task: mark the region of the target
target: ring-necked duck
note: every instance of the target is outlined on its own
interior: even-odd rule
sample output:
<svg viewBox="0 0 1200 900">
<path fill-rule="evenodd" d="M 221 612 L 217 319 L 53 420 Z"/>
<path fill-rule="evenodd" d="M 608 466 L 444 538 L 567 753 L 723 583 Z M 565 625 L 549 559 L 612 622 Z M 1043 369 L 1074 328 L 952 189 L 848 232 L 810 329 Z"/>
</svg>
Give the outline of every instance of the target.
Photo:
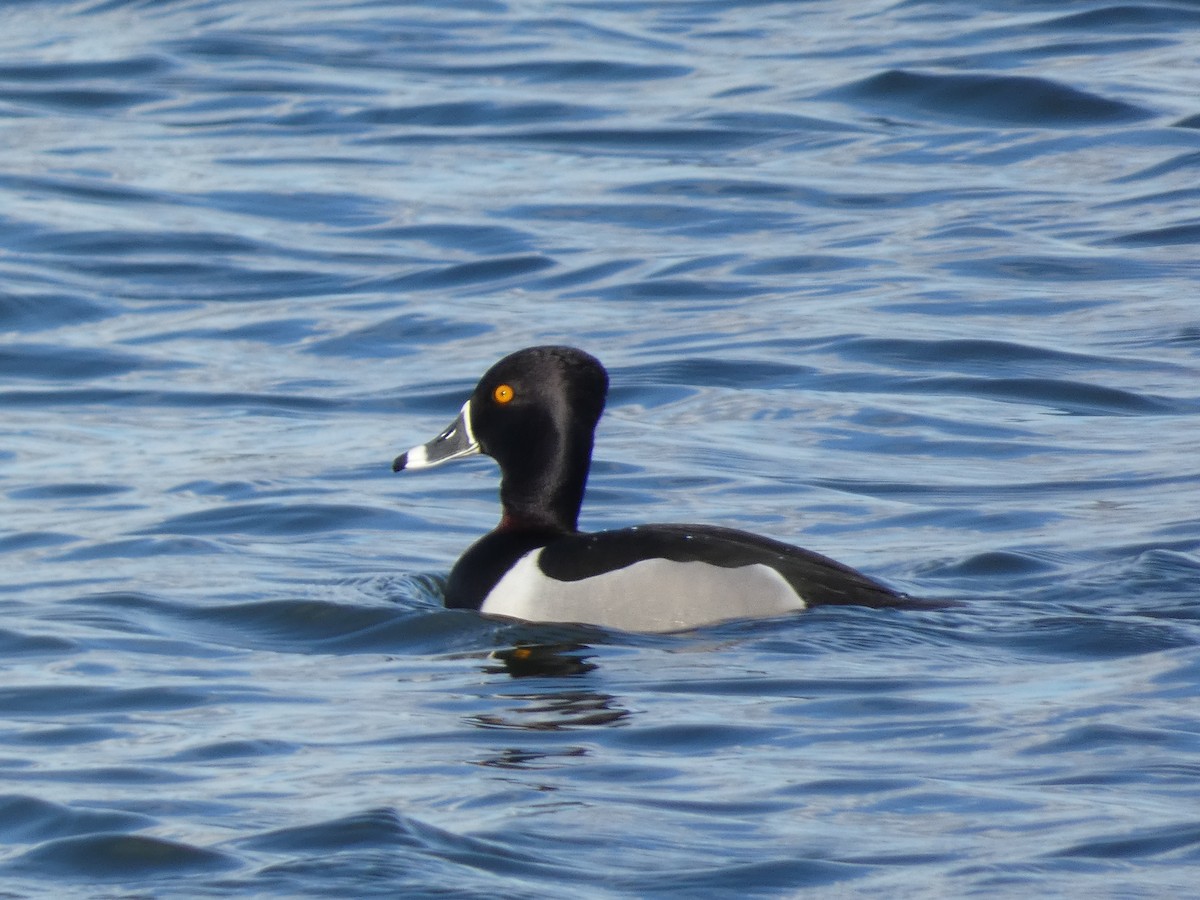
<svg viewBox="0 0 1200 900">
<path fill-rule="evenodd" d="M 594 432 L 605 404 L 609 376 L 597 359 L 573 347 L 545 346 L 521 350 L 500 360 L 483 377 L 453 423 L 430 442 L 407 451 L 394 461 L 393 470 L 420 469 L 479 453 L 493 457 L 500 466 L 502 518 L 496 528 L 473 544 L 454 566 L 445 585 L 445 605 L 531 621 L 584 623 L 635 631 L 675 631 L 733 619 L 775 616 L 826 603 L 885 607 L 933 605 L 897 593 L 849 567 L 808 550 L 735 529 L 704 525 L 656 524 L 592 533 L 578 532 L 577 523 L 591 460 Z"/>
</svg>

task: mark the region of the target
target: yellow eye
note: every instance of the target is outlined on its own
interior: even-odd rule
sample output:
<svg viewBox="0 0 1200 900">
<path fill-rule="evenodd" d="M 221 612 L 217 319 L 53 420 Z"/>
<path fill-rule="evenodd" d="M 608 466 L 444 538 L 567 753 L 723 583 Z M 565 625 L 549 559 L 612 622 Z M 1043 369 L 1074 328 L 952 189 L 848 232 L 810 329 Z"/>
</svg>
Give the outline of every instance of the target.
<svg viewBox="0 0 1200 900">
<path fill-rule="evenodd" d="M 497 386 L 493 392 L 493 399 L 500 404 L 505 404 L 511 401 L 514 396 L 513 388 L 506 383 Z"/>
</svg>

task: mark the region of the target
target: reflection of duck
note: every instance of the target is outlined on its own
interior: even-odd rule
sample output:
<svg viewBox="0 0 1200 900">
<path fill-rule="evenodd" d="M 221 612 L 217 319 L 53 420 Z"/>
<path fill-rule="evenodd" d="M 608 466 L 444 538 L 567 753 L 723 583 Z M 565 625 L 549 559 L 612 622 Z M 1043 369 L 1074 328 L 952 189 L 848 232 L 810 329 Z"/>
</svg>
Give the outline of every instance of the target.
<svg viewBox="0 0 1200 900">
<path fill-rule="evenodd" d="M 589 690 L 564 690 L 521 694 L 505 695 L 504 699 L 523 702 L 523 704 L 472 716 L 468 719 L 474 724 L 490 728 L 504 728 L 531 731 L 554 731 L 614 724 L 629 717 L 630 711 L 618 705 L 615 697 L 602 692 Z"/>
<path fill-rule="evenodd" d="M 587 756 L 587 751 L 581 747 L 571 747 L 560 750 L 550 751 L 535 751 L 517 748 L 504 748 L 497 755 L 477 761 L 480 766 L 503 769 L 529 770 L 557 768 L 565 764 L 563 760 Z M 544 785 L 539 788 L 545 792 L 553 789 Z"/>
<path fill-rule="evenodd" d="M 524 645 L 492 652 L 491 657 L 501 661 L 504 666 L 487 669 L 492 672 L 506 672 L 514 677 L 581 675 L 596 669 L 597 665 L 588 661 L 587 657 L 576 653 L 586 648 L 580 644 L 565 645 Z"/>
<path fill-rule="evenodd" d="M 534 347 L 504 357 L 484 375 L 453 424 L 432 441 L 397 457 L 393 470 L 426 468 L 478 452 L 491 456 L 500 464 L 502 517 L 498 527 L 471 546 L 452 569 L 445 588 L 445 605 L 535 621 L 578 622 L 637 631 L 677 631 L 730 619 L 776 616 L 823 604 L 849 604 L 876 607 L 926 606 L 822 555 L 744 531 L 704 525 L 645 525 L 594 533 L 579 533 L 577 523 L 592 455 L 594 431 L 604 406 L 608 384 L 607 372 L 594 357 L 570 347 Z"/>
<path fill-rule="evenodd" d="M 629 711 L 618 704 L 616 698 L 606 693 L 577 687 L 578 682 L 562 681 L 562 690 L 549 690 L 531 693 L 504 694 L 504 699 L 521 701 L 523 705 L 508 707 L 469 717 L 471 722 L 482 727 L 545 731 L 613 724 L 627 718 Z M 490 667 L 487 672 L 507 672 L 516 678 L 536 676 L 553 678 L 582 675 L 599 668 L 581 653 L 589 648 L 579 644 L 565 645 L 525 645 L 493 652 L 491 658 L 501 660 L 503 666 Z"/>
</svg>

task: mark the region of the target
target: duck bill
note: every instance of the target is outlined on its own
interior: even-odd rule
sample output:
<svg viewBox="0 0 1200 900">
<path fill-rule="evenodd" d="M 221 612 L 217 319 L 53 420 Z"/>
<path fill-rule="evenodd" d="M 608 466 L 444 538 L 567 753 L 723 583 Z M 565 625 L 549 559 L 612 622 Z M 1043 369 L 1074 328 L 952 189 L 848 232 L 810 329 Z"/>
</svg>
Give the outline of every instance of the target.
<svg viewBox="0 0 1200 900">
<path fill-rule="evenodd" d="M 396 458 L 392 467 L 394 472 L 410 469 L 421 469 L 433 467 L 452 460 L 480 453 L 480 447 L 473 434 L 470 424 L 470 404 L 468 400 L 455 421 L 430 442 L 414 447 Z"/>
</svg>

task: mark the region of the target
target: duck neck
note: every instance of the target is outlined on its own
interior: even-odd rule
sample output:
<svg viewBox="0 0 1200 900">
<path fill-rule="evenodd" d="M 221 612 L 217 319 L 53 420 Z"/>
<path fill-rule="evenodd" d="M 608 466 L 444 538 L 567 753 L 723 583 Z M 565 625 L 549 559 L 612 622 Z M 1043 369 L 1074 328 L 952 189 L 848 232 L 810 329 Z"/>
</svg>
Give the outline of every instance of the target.
<svg viewBox="0 0 1200 900">
<path fill-rule="evenodd" d="M 533 531 L 572 532 L 576 531 L 590 465 L 593 440 L 590 432 L 586 434 L 564 434 L 561 440 L 544 446 L 527 448 L 504 465 L 500 493 L 503 513 L 499 529 L 506 531 Z"/>
</svg>

